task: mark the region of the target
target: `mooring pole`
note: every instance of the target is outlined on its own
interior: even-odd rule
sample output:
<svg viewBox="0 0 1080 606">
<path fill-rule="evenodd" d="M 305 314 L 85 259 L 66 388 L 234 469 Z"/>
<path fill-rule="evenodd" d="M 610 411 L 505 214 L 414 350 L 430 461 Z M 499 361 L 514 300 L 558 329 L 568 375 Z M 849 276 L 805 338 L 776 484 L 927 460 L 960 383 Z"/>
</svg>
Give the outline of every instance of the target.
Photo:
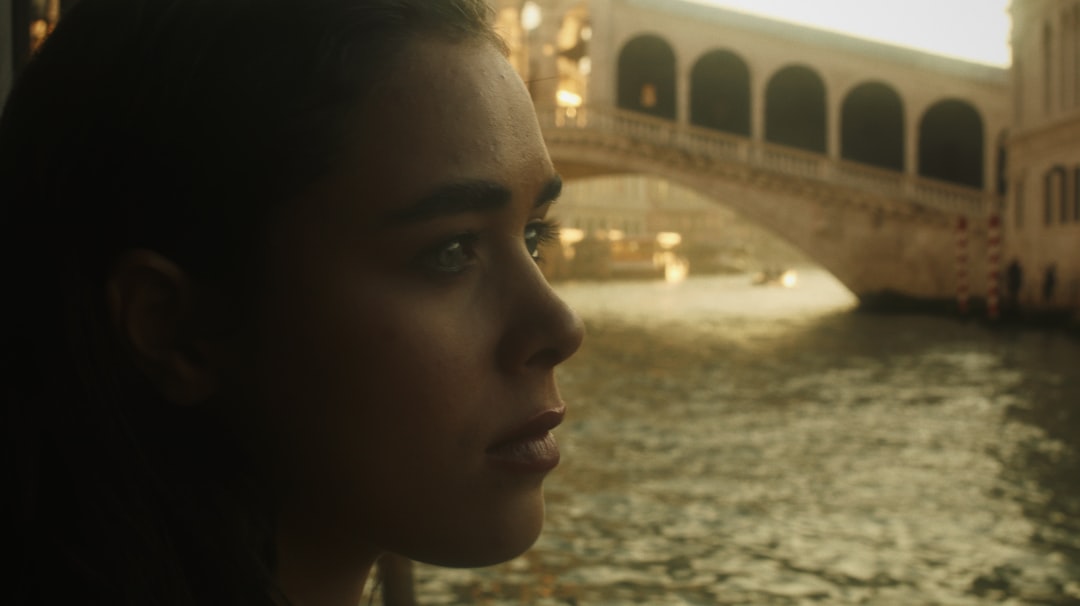
<svg viewBox="0 0 1080 606">
<path fill-rule="evenodd" d="M 968 220 L 966 216 L 960 216 L 957 221 L 955 231 L 956 261 L 956 293 L 958 309 L 963 316 L 969 312 L 969 259 L 968 246 L 969 242 L 968 227 Z"/>
</svg>

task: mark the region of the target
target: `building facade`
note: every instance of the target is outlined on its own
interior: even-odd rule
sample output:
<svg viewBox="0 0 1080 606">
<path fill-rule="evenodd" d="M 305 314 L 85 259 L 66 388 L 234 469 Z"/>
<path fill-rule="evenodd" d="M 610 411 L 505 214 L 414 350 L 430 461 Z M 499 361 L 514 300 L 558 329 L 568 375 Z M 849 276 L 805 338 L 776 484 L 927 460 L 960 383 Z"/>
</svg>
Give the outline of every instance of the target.
<svg viewBox="0 0 1080 606">
<path fill-rule="evenodd" d="M 1019 304 L 1032 310 L 1080 310 L 1080 0 L 1014 0 L 1011 8 L 1013 23 L 1013 121 L 1008 148 L 1009 181 L 1006 208 L 1003 214 L 1005 264 L 1014 264 L 1012 270 L 1006 269 L 1003 284 L 1008 294 L 1010 279 L 1018 290 Z"/>
</svg>

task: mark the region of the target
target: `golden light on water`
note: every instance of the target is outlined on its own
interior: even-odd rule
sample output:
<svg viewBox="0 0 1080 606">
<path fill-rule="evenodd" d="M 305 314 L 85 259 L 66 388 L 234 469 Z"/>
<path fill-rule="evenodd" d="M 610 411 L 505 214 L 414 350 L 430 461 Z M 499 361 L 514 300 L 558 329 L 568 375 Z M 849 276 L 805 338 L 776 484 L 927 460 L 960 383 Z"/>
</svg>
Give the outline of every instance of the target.
<svg viewBox="0 0 1080 606">
<path fill-rule="evenodd" d="M 684 259 L 670 254 L 665 265 L 664 278 L 667 283 L 677 283 L 685 280 L 689 271 L 689 263 Z"/>
<path fill-rule="evenodd" d="M 656 236 L 656 240 L 660 247 L 666 249 L 671 249 L 682 243 L 682 235 L 676 232 L 659 232 Z"/>
</svg>

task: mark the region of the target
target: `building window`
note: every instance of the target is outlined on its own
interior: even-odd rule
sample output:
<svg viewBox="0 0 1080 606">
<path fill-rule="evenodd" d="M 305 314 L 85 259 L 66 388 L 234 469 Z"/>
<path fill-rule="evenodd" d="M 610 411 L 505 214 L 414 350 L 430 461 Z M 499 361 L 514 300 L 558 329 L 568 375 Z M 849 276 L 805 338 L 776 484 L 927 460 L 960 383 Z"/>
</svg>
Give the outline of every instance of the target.
<svg viewBox="0 0 1080 606">
<path fill-rule="evenodd" d="M 1074 187 L 1069 187 L 1071 179 L 1070 174 L 1063 170 L 1061 176 L 1061 193 L 1058 201 L 1060 222 L 1063 224 L 1069 223 L 1071 219 L 1072 202 Z"/>
<path fill-rule="evenodd" d="M 1050 194 L 1049 179 L 1048 179 L 1046 195 L 1046 198 L 1044 202 L 1044 222 L 1046 226 L 1052 225 L 1053 217 L 1053 210 L 1052 203 L 1050 199 Z"/>
<path fill-rule="evenodd" d="M 1063 167 L 1058 166 L 1047 172 L 1044 181 L 1044 222 L 1048 227 L 1054 223 L 1054 216 L 1059 210 L 1064 211 L 1066 202 L 1066 173 Z M 1062 220 L 1065 221 L 1065 213 L 1062 211 Z"/>
<path fill-rule="evenodd" d="M 1072 205 L 1072 217 L 1074 222 L 1080 222 L 1080 167 L 1073 169 Z"/>
<path fill-rule="evenodd" d="M 1025 179 L 1021 178 L 1017 180 L 1014 198 L 1014 225 L 1017 230 L 1023 229 L 1025 212 Z"/>
</svg>

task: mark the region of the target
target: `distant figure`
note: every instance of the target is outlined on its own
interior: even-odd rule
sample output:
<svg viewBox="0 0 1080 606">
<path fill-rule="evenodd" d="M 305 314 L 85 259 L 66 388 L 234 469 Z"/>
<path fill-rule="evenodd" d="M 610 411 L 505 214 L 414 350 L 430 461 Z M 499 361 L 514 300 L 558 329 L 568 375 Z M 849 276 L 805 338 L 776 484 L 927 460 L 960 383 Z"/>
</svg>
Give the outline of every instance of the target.
<svg viewBox="0 0 1080 606">
<path fill-rule="evenodd" d="M 1019 294 L 1021 290 L 1023 281 L 1023 270 L 1018 258 L 1013 258 L 1007 267 L 1006 272 L 1006 289 L 1008 305 L 1013 310 L 1018 309 L 1019 305 Z"/>
<path fill-rule="evenodd" d="M 1043 284 L 1043 297 L 1045 303 L 1051 303 L 1053 299 L 1056 286 L 1056 265 L 1052 263 L 1047 266 L 1044 277 Z"/>
</svg>

